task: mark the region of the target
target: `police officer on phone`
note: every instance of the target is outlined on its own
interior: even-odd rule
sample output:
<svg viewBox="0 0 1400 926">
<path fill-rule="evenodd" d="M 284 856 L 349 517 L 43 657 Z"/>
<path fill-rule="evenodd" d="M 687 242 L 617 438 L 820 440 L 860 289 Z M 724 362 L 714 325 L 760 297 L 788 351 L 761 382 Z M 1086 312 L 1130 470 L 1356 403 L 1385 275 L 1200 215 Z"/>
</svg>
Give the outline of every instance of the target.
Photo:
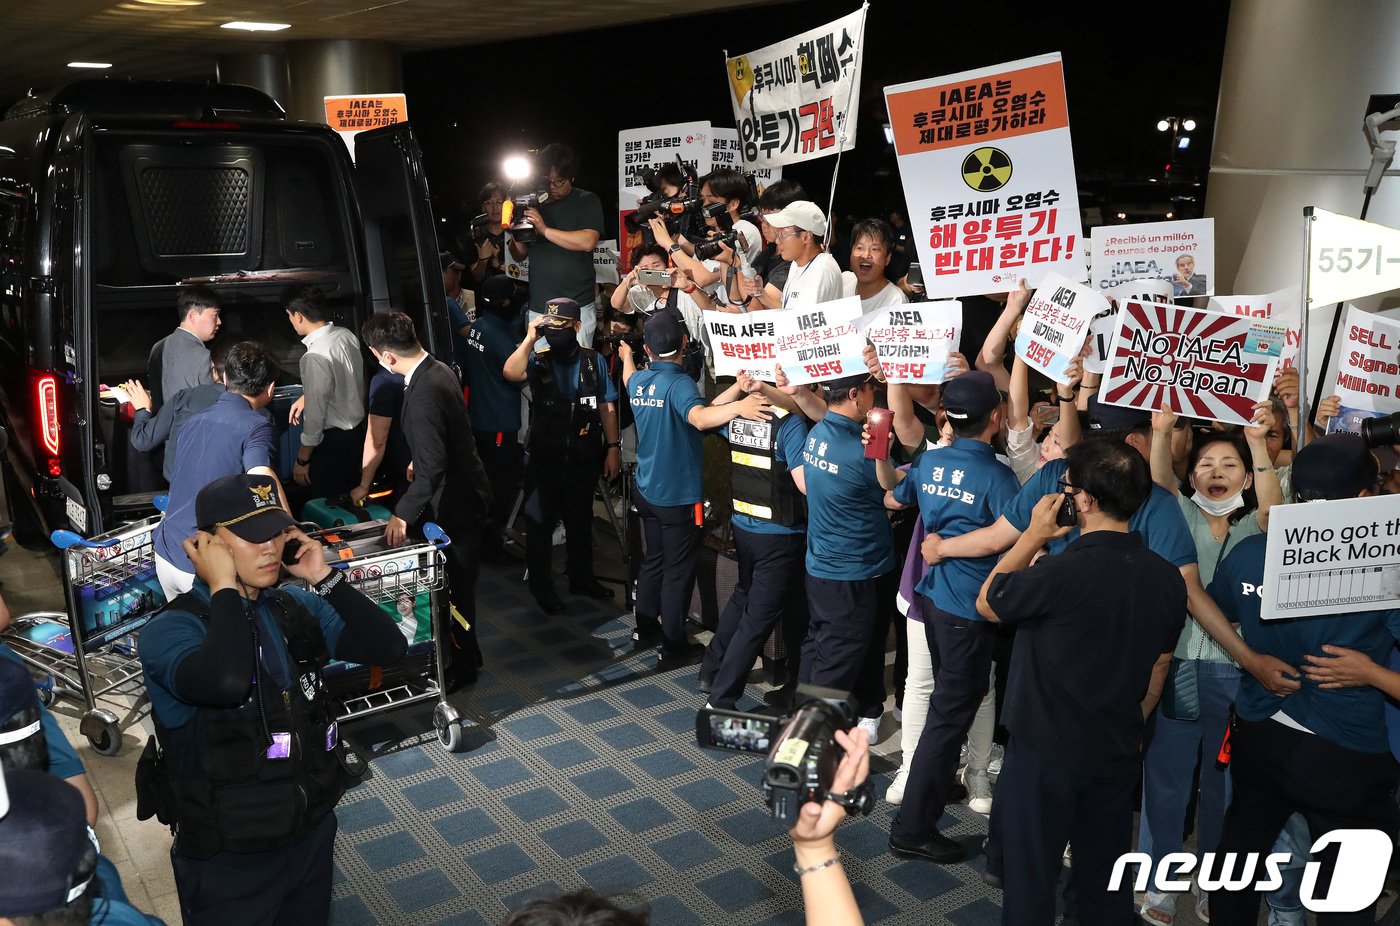
<svg viewBox="0 0 1400 926">
<path fill-rule="evenodd" d="M 527 448 L 525 513 L 529 524 L 526 546 L 530 588 L 542 610 L 551 615 L 563 608 L 550 580 L 553 527 L 562 517 L 566 530 L 570 593 L 598 599 L 612 599 L 612 592 L 597 581 L 593 569 L 592 523 L 594 493 L 599 474 L 610 480 L 616 476 L 621 466 L 620 443 L 616 410 L 617 391 L 602 360 L 595 351 L 580 345 L 581 310 L 575 299 L 550 298 L 518 347 L 505 362 L 503 374 L 507 382 L 530 382 L 533 413 Z M 536 343 L 542 336 L 548 346 L 536 353 Z"/>
<path fill-rule="evenodd" d="M 336 706 L 324 686 L 322 670 L 330 658 L 375 665 L 393 664 L 405 656 L 406 641 L 391 617 L 328 566 L 320 544 L 302 533 L 281 505 L 275 480 L 263 475 L 237 474 L 214 480 L 198 494 L 195 505 L 197 533 L 182 543 L 198 577 L 190 591 L 177 597 L 142 630 L 140 656 L 157 736 L 147 747 L 138 776 L 139 799 L 175 830 L 172 863 L 185 924 L 325 923 L 328 919 L 336 822 L 333 808 L 352 779 L 336 725 Z M 288 572 L 310 588 L 277 589 L 284 563 Z"/>
</svg>

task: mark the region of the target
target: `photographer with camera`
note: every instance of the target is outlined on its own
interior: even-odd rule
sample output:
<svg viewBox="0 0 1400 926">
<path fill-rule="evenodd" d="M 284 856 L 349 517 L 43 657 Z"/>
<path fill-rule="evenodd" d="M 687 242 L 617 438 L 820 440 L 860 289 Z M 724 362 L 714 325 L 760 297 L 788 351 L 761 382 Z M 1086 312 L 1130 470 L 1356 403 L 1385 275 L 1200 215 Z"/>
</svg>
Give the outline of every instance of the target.
<svg viewBox="0 0 1400 926">
<path fill-rule="evenodd" d="M 655 240 L 688 275 L 724 309 L 738 312 L 741 298 L 737 281 L 744 267 L 750 268 L 762 249 L 762 237 L 756 225 L 744 216 L 751 213 L 749 180 L 741 172 L 729 169 L 718 169 L 700 179 L 699 205 L 706 234 L 705 240 L 691 242 L 683 230 L 675 235 L 662 218 L 653 219 L 649 227 Z"/>
<path fill-rule="evenodd" d="M 477 290 L 484 281 L 493 276 L 504 274 L 503 256 L 505 245 L 505 231 L 502 222 L 502 209 L 506 195 L 498 182 L 492 181 L 484 185 L 479 196 L 482 213 L 472 220 L 470 231 L 472 242 L 476 248 L 475 258 L 468 267 L 473 290 Z"/>
<path fill-rule="evenodd" d="M 1010 732 L 994 810 L 1003 853 L 1003 924 L 1053 924 L 1056 892 L 1066 842 L 1073 851 L 1073 879 L 1080 917 L 1084 923 L 1127 923 L 1133 918 L 1132 887 L 1107 891 L 1115 860 L 1131 850 L 1134 790 L 1141 766 L 1141 745 L 1145 720 L 1156 706 L 1185 617 L 1186 585 L 1178 569 L 1147 547 L 1128 522 L 1153 493 L 1150 469 L 1139 453 L 1121 442 L 1096 440 L 1070 447 L 1059 491 L 1037 501 L 1026 530 L 989 575 L 977 599 L 977 611 L 989 620 L 1019 625 L 1009 673 L 1003 722 Z M 1042 547 L 1078 527 L 1079 537 L 1059 552 L 1032 563 Z"/>
<path fill-rule="evenodd" d="M 784 287 L 780 290 L 759 276 L 743 277 L 740 283 L 741 292 L 751 308 L 790 308 L 814 305 L 841 298 L 842 292 L 841 270 L 835 259 L 824 250 L 823 240 L 828 228 L 826 217 L 816 205 L 809 201 L 797 200 L 778 212 L 764 218 L 776 231 L 774 239 L 781 259 L 792 262 Z"/>
<path fill-rule="evenodd" d="M 632 252 L 633 267 L 612 294 L 611 307 L 625 313 L 641 313 L 645 318 L 659 311 L 667 312 L 683 324 L 689 337 L 683 365 L 688 375 L 699 383 L 703 382 L 706 333 L 702 311 L 718 308 L 705 291 L 697 287 L 684 270 L 677 267 L 668 267 L 665 250 L 658 245 L 643 245 Z"/>
<path fill-rule="evenodd" d="M 647 320 L 644 329 L 645 350 L 651 361 L 647 368 L 638 371 L 631 347 L 625 340 L 617 346 L 623 365 L 623 381 L 636 423 L 638 445 L 634 500 L 645 530 L 646 552 L 637 582 L 635 647 L 639 648 L 659 641 L 657 669 L 662 672 L 688 664 L 704 648 L 688 641 L 685 626 L 703 525 L 702 432 L 726 425 L 736 416 L 755 421 L 769 421 L 767 400 L 759 393 L 719 407 L 706 406 L 696 384 L 680 367 L 689 336 L 672 315 L 661 311 Z"/>
<path fill-rule="evenodd" d="M 545 314 L 531 325 L 526 337 L 506 361 L 502 373 L 508 382 L 530 382 L 532 417 L 527 446 L 525 515 L 529 523 L 526 547 L 530 589 L 543 612 L 554 615 L 564 607 L 554 590 L 551 575 L 553 526 L 562 518 L 566 529 L 569 593 L 597 599 L 612 599 L 612 592 L 596 580 L 593 567 L 592 523 L 594 490 L 600 473 L 609 481 L 620 472 L 620 444 L 616 411 L 617 392 L 598 353 L 579 344 L 580 308 L 573 299 L 559 298 L 548 301 Z M 536 342 L 543 337 L 548 347 L 535 353 Z"/>
<path fill-rule="evenodd" d="M 578 158 L 571 147 L 553 142 L 536 156 L 536 165 L 542 172 L 547 194 L 540 204 L 524 209 L 524 216 L 534 230 L 534 241 L 524 245 L 512 235 L 510 246 L 517 261 L 530 257 L 530 321 L 532 325 L 541 315 L 546 302 L 557 297 L 571 299 L 580 306 L 582 323 L 579 344 L 592 347 L 597 325 L 595 285 L 596 275 L 592 255 L 603 230 L 603 208 L 597 194 L 574 187 Z"/>
</svg>

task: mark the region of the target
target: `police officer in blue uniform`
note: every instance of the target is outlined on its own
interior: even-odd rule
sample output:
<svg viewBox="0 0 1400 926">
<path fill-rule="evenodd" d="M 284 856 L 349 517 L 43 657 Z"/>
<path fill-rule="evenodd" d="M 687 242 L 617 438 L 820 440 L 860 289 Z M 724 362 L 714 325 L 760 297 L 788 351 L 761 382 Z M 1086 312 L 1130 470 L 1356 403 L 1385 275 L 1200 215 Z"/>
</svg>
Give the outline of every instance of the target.
<svg viewBox="0 0 1400 926">
<path fill-rule="evenodd" d="M 325 923 L 328 919 L 336 822 L 333 808 L 352 779 L 321 672 L 329 658 L 385 666 L 403 659 L 407 641 L 391 617 L 327 566 L 321 546 L 301 532 L 281 506 L 275 480 L 264 475 L 236 474 L 213 481 L 199 493 L 194 504 L 198 532 L 182 544 L 198 575 L 191 591 L 176 598 L 142 630 L 140 656 L 159 744 L 158 775 L 145 781 L 162 822 L 174 823 L 172 862 L 185 924 Z M 295 562 L 286 569 L 312 589 L 273 589 L 281 576 L 284 547 L 296 544 Z M 143 765 L 158 751 L 149 744 Z"/>
<path fill-rule="evenodd" d="M 721 406 L 706 406 L 697 386 L 681 367 L 688 339 L 684 327 L 669 313 L 657 312 L 644 325 L 644 345 L 651 364 L 638 371 L 630 346 L 624 341 L 617 346 L 623 363 L 623 380 L 637 428 L 637 461 L 634 502 L 643 523 L 646 551 L 637 581 L 635 646 L 640 647 L 659 641 L 658 669 L 664 671 L 689 664 L 704 648 L 688 641 L 685 628 L 703 522 L 702 455 L 701 432 L 726 425 L 736 417 L 768 422 L 768 401 L 760 392 Z"/>
<path fill-rule="evenodd" d="M 806 549 L 806 503 L 802 458 L 808 427 L 791 398 L 743 374 L 736 383 L 715 399 L 714 405 L 723 405 L 746 393 L 763 392 L 773 404 L 773 421 L 757 422 L 735 417 L 724 432 L 730 444 L 732 508 L 731 519 L 738 563 L 738 581 L 705 654 L 700 673 L 700 688 L 714 708 L 734 709 L 749 672 L 780 618 L 791 660 L 796 661 L 805 631 L 806 611 L 803 561 Z"/>
<path fill-rule="evenodd" d="M 530 587 L 541 609 L 552 615 L 564 607 L 551 585 L 552 531 L 562 516 L 567 534 L 567 567 L 570 593 L 598 599 L 610 599 L 613 593 L 596 581 L 593 568 L 592 524 L 594 491 L 600 474 L 611 481 L 620 469 L 620 442 L 616 412 L 617 392 L 598 353 L 580 345 L 581 309 L 573 298 L 550 299 L 522 342 L 505 362 L 504 375 L 509 382 L 530 382 L 532 413 L 526 468 L 527 561 Z M 543 336 L 548 348 L 535 353 L 536 342 Z"/>
<path fill-rule="evenodd" d="M 875 460 L 866 458 L 861 435 L 866 416 L 874 404 L 874 380 L 865 374 L 826 382 L 827 413 L 809 432 L 802 459 L 808 506 L 808 544 L 806 556 L 806 582 L 810 620 L 801 658 L 799 682 L 852 692 L 860 681 L 873 641 L 878 604 L 877 578 L 895 568 L 891 529 L 884 505 L 885 490 L 879 481 Z M 868 696 L 861 705 L 862 717 L 878 719 L 884 705 Z"/>
<path fill-rule="evenodd" d="M 949 560 L 928 569 L 916 587 L 923 599 L 924 626 L 930 652 L 937 654 L 928 717 L 912 763 L 903 801 L 892 827 L 890 845 L 895 854 L 925 857 L 934 849 L 941 850 L 949 862 L 962 857 L 962 846 L 935 830 L 956 774 L 960 748 L 989 685 L 994 640 L 993 627 L 976 612 L 977 593 L 996 562 L 996 556 Z M 989 441 L 1000 432 L 1004 417 L 1000 395 L 990 373 L 970 370 L 949 381 L 943 388 L 943 405 L 955 437 L 951 446 L 923 452 L 907 475 L 894 470 L 886 460 L 879 463 L 882 482 L 892 489 L 894 501 L 906 507 L 917 504 L 927 531 L 949 538 L 991 525 L 1020 487 L 1011 469 L 997 459 Z"/>
<path fill-rule="evenodd" d="M 516 284 L 508 275 L 491 276 L 481 283 L 476 296 L 477 317 L 466 340 L 464 376 L 468 391 L 468 406 L 477 450 L 491 485 L 492 501 L 488 522 L 483 528 L 481 558 L 488 561 L 498 559 L 503 549 L 503 534 L 520 489 L 523 466 L 518 434 L 521 428 L 521 384 L 504 378 L 503 367 L 518 343 L 517 324 L 524 303 L 516 297 Z"/>
</svg>

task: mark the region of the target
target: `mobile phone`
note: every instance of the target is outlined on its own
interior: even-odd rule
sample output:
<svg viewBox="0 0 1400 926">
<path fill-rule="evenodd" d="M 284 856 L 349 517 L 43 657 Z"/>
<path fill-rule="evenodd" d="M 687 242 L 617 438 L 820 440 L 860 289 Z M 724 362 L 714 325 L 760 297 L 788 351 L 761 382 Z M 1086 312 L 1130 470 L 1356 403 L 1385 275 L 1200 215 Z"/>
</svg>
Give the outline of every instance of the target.
<svg viewBox="0 0 1400 926">
<path fill-rule="evenodd" d="M 282 555 L 282 560 L 283 564 L 290 567 L 296 564 L 298 553 L 301 547 L 300 542 L 290 538 L 286 543 Z"/>
<path fill-rule="evenodd" d="M 696 713 L 696 742 L 700 747 L 760 753 L 766 754 L 778 730 L 780 719 L 768 716 L 705 707 Z"/>
<path fill-rule="evenodd" d="M 652 286 L 670 286 L 672 282 L 671 272 L 665 270 L 639 269 L 637 271 L 638 282 L 643 285 Z"/>
<path fill-rule="evenodd" d="M 909 266 L 906 279 L 909 286 L 913 289 L 922 292 L 924 288 L 924 280 L 922 274 L 920 262 L 912 262 Z"/>
<path fill-rule="evenodd" d="M 865 445 L 864 452 L 865 457 L 869 459 L 883 460 L 889 458 L 892 415 L 891 410 L 880 408 L 872 408 L 868 414 L 866 421 L 868 430 L 870 434 L 870 441 Z"/>
<path fill-rule="evenodd" d="M 1065 495 L 1056 516 L 1056 524 L 1061 527 L 1072 527 L 1077 526 L 1078 522 L 1077 513 L 1074 502 L 1073 497 L 1069 495 Z"/>
</svg>

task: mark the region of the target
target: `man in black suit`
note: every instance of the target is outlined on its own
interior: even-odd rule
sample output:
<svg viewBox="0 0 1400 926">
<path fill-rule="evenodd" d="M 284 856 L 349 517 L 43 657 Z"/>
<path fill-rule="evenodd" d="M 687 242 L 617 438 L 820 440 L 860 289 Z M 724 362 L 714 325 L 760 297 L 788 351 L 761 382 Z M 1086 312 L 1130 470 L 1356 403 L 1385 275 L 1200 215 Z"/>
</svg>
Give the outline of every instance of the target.
<svg viewBox="0 0 1400 926">
<path fill-rule="evenodd" d="M 374 313 L 362 326 L 362 338 L 381 365 L 405 377 L 405 391 L 400 423 L 410 449 L 409 484 L 386 528 L 386 539 L 392 547 L 403 543 L 411 529 L 418 534 L 426 521 L 434 521 L 446 531 L 453 543 L 445 550 L 452 605 L 472 625 L 467 629 L 449 616 L 446 628 L 438 626 L 437 641 L 447 652 L 446 682 L 449 690 L 475 681 L 481 661 L 475 630 L 475 586 L 480 530 L 490 508 L 489 481 L 477 452 L 459 379 L 451 368 L 427 354 L 418 341 L 411 318 L 399 311 Z"/>
</svg>

